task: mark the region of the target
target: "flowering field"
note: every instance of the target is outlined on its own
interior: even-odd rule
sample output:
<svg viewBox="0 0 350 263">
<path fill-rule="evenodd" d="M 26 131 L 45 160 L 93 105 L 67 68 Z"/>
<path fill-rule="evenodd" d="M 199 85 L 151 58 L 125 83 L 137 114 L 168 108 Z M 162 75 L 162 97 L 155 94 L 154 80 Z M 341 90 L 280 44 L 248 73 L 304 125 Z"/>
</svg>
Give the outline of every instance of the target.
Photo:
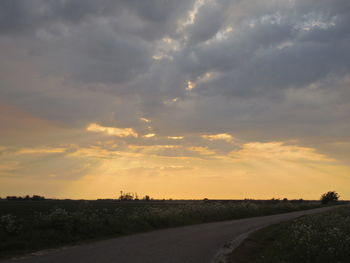
<svg viewBox="0 0 350 263">
<path fill-rule="evenodd" d="M 116 236 L 162 228 L 192 224 L 249 217 L 287 212 L 319 207 L 320 203 L 312 202 L 267 201 L 263 202 L 246 201 L 236 202 L 203 202 L 199 201 L 178 203 L 174 202 L 120 202 L 47 200 L 43 201 L 5 201 L 0 201 L 0 256 L 4 257 L 13 254 L 51 247 L 75 243 L 79 241 Z"/>
<path fill-rule="evenodd" d="M 328 212 L 315 215 L 305 216 L 288 223 L 281 224 L 273 226 L 256 233 L 256 237 L 252 237 L 255 244 L 255 251 L 250 250 L 244 253 L 254 255 L 246 258 L 243 262 L 274 263 L 346 263 L 350 262 L 350 206 L 345 206 Z M 256 246 L 260 243 L 263 248 Z"/>
</svg>

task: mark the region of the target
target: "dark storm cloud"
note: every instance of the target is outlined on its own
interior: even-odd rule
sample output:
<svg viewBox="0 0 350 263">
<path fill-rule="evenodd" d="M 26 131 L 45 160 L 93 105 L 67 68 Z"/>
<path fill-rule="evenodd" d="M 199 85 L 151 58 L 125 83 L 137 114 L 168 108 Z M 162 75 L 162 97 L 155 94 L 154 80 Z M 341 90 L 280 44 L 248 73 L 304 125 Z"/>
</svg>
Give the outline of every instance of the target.
<svg viewBox="0 0 350 263">
<path fill-rule="evenodd" d="M 350 2 L 345 0 L 292 1 L 238 1 L 186 1 L 151 0 L 147 1 L 97 1 L 77 0 L 73 1 L 5 0 L 0 2 L 0 20 L 1 92 L 2 100 L 32 112 L 39 116 L 78 125 L 96 122 L 109 126 L 132 127 L 140 131 L 146 130 L 139 117 L 151 118 L 153 131 L 158 134 L 198 134 L 206 132 L 228 132 L 254 140 L 304 138 L 314 133 L 326 136 L 344 136 L 349 133 L 350 127 L 345 121 L 349 113 L 349 88 L 350 52 L 348 46 L 350 42 Z M 187 90 L 189 80 L 195 89 Z"/>
<path fill-rule="evenodd" d="M 329 74 L 336 74 L 345 75 L 349 69 L 349 62 L 350 53 L 347 45 L 350 39 L 349 32 L 342 30 L 345 24 L 349 26 L 349 19 L 346 14 L 316 15 L 307 11 L 290 15 L 283 9 L 276 13 L 263 14 L 258 17 L 251 17 L 237 25 L 233 25 L 235 31 L 225 40 L 189 47 L 184 51 L 189 53 L 183 58 L 187 63 L 183 62 L 191 72 L 195 72 L 197 76 L 203 73 L 212 71 L 221 73 L 220 77 L 202 84 L 203 88 L 199 87 L 198 92 L 211 96 L 217 94 L 233 96 L 253 96 L 272 95 L 282 89 L 290 87 L 302 87 L 325 77 Z"/>
<path fill-rule="evenodd" d="M 21 34 L 32 33 L 37 29 L 49 27 L 56 23 L 71 24 L 78 24 L 96 18 L 109 18 L 118 22 L 115 26 L 120 30 L 129 31 L 149 39 L 161 37 L 173 27 L 179 17 L 183 15 L 192 5 L 193 1 L 182 0 L 180 1 L 156 0 L 136 1 L 138 0 L 119 0 L 121 1 L 107 0 L 96 1 L 92 0 L 77 0 L 73 1 L 61 0 L 3 0 L 0 5 L 0 32 L 3 34 Z M 123 20 L 117 19 L 122 17 Z"/>
<path fill-rule="evenodd" d="M 66 1 L 62 0 L 54 1 L 50 1 L 34 0 L 30 1 L 22 0 L 5 0 L 1 2 L 0 8 L 1 20 L 0 32 L 4 34 L 21 34 L 32 33 L 35 29 L 49 26 L 53 23 L 77 23 L 85 19 L 89 16 L 93 16 L 99 14 L 105 14 L 113 10 L 115 5 L 110 1 L 105 1 L 97 3 L 96 1 L 83 1 L 79 0 L 75 1 Z"/>
<path fill-rule="evenodd" d="M 194 44 L 208 40 L 215 36 L 215 35 L 220 29 L 225 19 L 222 15 L 223 9 L 224 6 L 219 3 L 215 2 L 210 2 L 210 3 L 199 8 L 197 16 L 195 18 L 194 22 L 188 29 L 188 36 L 190 44 Z"/>
</svg>

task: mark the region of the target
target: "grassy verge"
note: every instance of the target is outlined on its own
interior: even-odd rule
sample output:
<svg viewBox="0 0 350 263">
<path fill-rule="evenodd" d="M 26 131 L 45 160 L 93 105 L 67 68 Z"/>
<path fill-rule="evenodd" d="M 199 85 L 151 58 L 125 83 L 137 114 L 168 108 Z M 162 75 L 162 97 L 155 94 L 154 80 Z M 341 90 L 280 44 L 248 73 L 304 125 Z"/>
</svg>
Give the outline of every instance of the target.
<svg viewBox="0 0 350 263">
<path fill-rule="evenodd" d="M 0 257 L 5 257 L 15 254 L 76 243 L 80 241 L 121 235 L 170 227 L 209 222 L 242 218 L 281 213 L 319 207 L 321 204 L 309 202 L 297 203 L 277 201 L 271 202 L 228 202 L 224 203 L 218 202 L 208 203 L 198 202 L 163 204 L 128 202 L 113 202 L 59 201 L 4 201 L 0 202 Z"/>
<path fill-rule="evenodd" d="M 271 226 L 260 230 L 253 234 L 234 251 L 231 256 L 230 261 L 236 263 L 331 263 L 335 262 L 340 263 L 346 263 L 350 262 L 350 206 L 340 207 L 334 210 L 319 214 L 305 216 L 290 222 L 283 223 Z"/>
</svg>

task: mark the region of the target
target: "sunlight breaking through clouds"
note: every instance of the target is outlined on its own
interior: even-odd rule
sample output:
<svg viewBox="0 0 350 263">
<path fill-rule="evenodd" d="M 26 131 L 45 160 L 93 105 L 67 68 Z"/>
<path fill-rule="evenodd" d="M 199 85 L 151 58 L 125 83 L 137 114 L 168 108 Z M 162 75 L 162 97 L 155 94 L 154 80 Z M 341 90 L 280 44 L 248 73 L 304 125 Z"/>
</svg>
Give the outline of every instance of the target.
<svg viewBox="0 0 350 263">
<path fill-rule="evenodd" d="M 54 153 L 52 154 L 59 153 L 64 153 L 66 150 L 66 148 L 24 148 L 17 151 L 16 154 L 47 154 Z"/>
<path fill-rule="evenodd" d="M 87 129 L 87 131 L 104 133 L 108 135 L 119 137 L 130 137 L 128 136 L 134 137 L 138 137 L 138 134 L 131 128 L 123 128 L 109 127 L 105 127 L 95 123 L 91 123 L 86 129 Z"/>
<path fill-rule="evenodd" d="M 141 120 L 141 121 L 146 123 L 150 123 L 151 121 L 151 120 L 143 117 L 139 119 Z"/>
<path fill-rule="evenodd" d="M 217 134 L 203 135 L 201 137 L 205 139 L 213 141 L 214 140 L 221 140 L 228 141 L 228 142 L 233 140 L 233 139 L 232 135 L 231 135 L 227 133 L 221 133 Z"/>
<path fill-rule="evenodd" d="M 241 149 L 237 151 L 232 151 L 229 155 L 238 161 L 243 161 L 263 160 L 281 161 L 299 162 L 297 161 L 304 162 L 302 161 L 311 162 L 334 162 L 335 160 L 317 152 L 315 149 L 296 145 L 289 145 L 282 142 L 252 142 L 243 144 Z"/>
<path fill-rule="evenodd" d="M 350 12 L 348 0 L 321 1 L 317 0 L 300 0 L 286 1 L 264 0 L 225 1 L 209 0 L 146 1 L 45 1 L 27 0 L 23 1 L 0 1 L 1 24 L 0 29 L 0 190 L 4 195 L 27 194 L 40 194 L 60 197 L 93 198 L 114 196 L 116 189 L 128 189 L 164 198 L 221 198 L 270 197 L 271 192 L 289 197 L 316 198 L 329 187 L 337 190 L 350 199 L 350 121 L 350 48 Z"/>
<path fill-rule="evenodd" d="M 151 138 L 156 136 L 156 134 L 152 133 L 150 133 L 143 136 L 145 138 Z"/>
<path fill-rule="evenodd" d="M 196 87 L 194 83 L 190 81 L 188 81 L 187 84 L 186 90 L 189 91 L 191 91 Z"/>
<path fill-rule="evenodd" d="M 170 139 L 175 140 L 180 140 L 184 139 L 184 136 L 169 136 L 166 138 Z"/>
</svg>

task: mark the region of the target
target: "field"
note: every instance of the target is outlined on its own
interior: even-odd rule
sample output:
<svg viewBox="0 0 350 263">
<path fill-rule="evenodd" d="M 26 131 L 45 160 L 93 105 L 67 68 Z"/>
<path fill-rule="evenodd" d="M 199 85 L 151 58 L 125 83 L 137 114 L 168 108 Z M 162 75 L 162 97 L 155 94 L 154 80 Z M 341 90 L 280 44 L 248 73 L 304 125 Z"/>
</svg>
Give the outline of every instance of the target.
<svg viewBox="0 0 350 263">
<path fill-rule="evenodd" d="M 274 214 L 319 207 L 322 205 L 318 202 L 282 201 L 277 200 L 263 201 L 133 201 L 83 201 L 61 200 L 21 201 L 0 200 L 0 256 L 4 257 L 15 254 L 47 248 L 76 243 L 80 241 L 92 240 L 169 227 L 249 217 Z"/>
<path fill-rule="evenodd" d="M 232 255 L 232 262 L 241 263 L 304 263 L 332 263 L 330 262 L 345 263 L 350 262 L 350 206 L 344 206 L 328 212 L 303 217 L 290 222 L 274 225 L 256 232 L 237 248 Z"/>
</svg>

